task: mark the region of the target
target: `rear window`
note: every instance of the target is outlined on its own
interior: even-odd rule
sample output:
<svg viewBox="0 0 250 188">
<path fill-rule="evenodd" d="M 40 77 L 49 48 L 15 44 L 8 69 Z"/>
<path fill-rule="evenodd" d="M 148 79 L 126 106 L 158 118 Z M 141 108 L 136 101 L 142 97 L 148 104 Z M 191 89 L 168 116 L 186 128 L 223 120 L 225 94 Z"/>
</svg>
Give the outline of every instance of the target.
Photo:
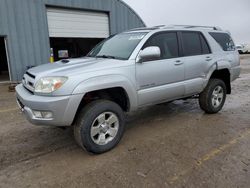
<svg viewBox="0 0 250 188">
<path fill-rule="evenodd" d="M 211 35 L 222 48 L 225 51 L 234 51 L 235 49 L 235 45 L 232 39 L 229 34 L 225 33 L 218 33 L 210 32 L 209 34 Z"/>
</svg>

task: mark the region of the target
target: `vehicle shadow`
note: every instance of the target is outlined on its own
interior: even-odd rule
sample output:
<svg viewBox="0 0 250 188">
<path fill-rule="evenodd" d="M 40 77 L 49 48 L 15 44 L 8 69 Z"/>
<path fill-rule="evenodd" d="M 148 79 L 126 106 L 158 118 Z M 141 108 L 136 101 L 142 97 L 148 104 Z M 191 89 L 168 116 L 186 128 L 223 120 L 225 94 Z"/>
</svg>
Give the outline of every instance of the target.
<svg viewBox="0 0 250 188">
<path fill-rule="evenodd" d="M 83 151 L 76 143 L 74 139 L 73 128 L 71 127 L 63 129 L 59 128 L 51 127 L 44 127 L 34 126 L 25 121 L 25 125 L 17 123 L 18 129 L 13 131 L 10 136 L 4 136 L 0 141 L 2 145 L 6 145 L 1 149 L 0 156 L 0 168 L 2 169 L 14 164 L 35 159 L 53 153 L 63 150 L 65 153 L 74 151 L 75 154 L 81 157 L 92 155 L 88 153 Z M 152 125 L 149 122 L 159 119 L 174 118 L 184 113 L 201 113 L 196 100 L 181 100 L 145 108 L 140 110 L 135 113 L 130 113 L 126 115 L 126 129 L 132 129 L 137 126 L 141 126 L 142 131 L 144 126 Z M 127 131 L 125 134 L 129 134 Z"/>
<path fill-rule="evenodd" d="M 194 114 L 195 113 L 199 114 L 202 113 L 199 107 L 198 102 L 196 99 L 188 99 L 186 100 L 179 100 L 171 102 L 161 104 L 144 108 L 134 113 L 131 113 L 127 114 L 127 119 L 126 117 L 127 123 L 127 128 L 129 129 L 136 125 L 143 124 L 152 121 L 156 119 L 160 119 L 173 118 L 178 116 L 184 113 L 190 113 Z"/>
</svg>

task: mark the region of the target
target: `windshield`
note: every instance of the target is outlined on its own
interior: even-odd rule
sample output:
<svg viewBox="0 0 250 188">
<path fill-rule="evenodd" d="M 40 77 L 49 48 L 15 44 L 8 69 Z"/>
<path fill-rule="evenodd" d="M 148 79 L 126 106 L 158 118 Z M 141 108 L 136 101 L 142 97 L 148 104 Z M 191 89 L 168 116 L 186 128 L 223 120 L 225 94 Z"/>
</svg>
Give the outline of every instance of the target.
<svg viewBox="0 0 250 188">
<path fill-rule="evenodd" d="M 131 55 L 134 50 L 139 43 L 144 37 L 147 33 L 143 33 L 139 32 L 141 33 L 124 33 L 116 35 L 105 40 L 96 46 L 87 56 L 90 57 L 109 58 L 127 60 Z"/>
</svg>

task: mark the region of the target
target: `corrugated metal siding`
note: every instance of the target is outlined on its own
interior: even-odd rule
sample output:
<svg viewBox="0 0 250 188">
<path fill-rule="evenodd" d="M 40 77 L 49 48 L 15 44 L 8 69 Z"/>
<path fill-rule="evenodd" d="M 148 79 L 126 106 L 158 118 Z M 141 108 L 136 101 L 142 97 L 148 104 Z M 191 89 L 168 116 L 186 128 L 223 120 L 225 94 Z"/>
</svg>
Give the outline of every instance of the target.
<svg viewBox="0 0 250 188">
<path fill-rule="evenodd" d="M 85 10 L 89 10 L 105 12 L 109 13 L 110 19 L 110 33 L 113 34 L 132 28 L 145 26 L 142 20 L 135 14 L 133 10 L 118 0 L 0 0 L 0 36 L 7 36 L 7 42 L 10 61 L 11 67 L 10 65 L 12 81 L 16 81 L 21 80 L 23 74 L 27 66 L 43 64 L 49 62 L 49 35 L 46 10 L 46 6 L 70 8 Z"/>
</svg>

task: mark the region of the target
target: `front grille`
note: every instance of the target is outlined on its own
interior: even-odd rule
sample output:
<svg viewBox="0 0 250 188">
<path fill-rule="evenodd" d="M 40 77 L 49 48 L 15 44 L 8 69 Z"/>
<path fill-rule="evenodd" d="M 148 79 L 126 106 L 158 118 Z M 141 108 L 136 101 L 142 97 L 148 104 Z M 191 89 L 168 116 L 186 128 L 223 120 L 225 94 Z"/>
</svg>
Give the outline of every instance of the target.
<svg viewBox="0 0 250 188">
<path fill-rule="evenodd" d="M 32 78 L 35 79 L 35 76 L 27 71 L 26 70 L 26 74 Z"/>
<path fill-rule="evenodd" d="M 28 90 L 30 93 L 34 94 L 34 88 L 35 76 L 31 74 L 27 71 L 25 75 L 23 77 L 23 82 L 22 80 L 23 85 L 27 91 Z"/>
<path fill-rule="evenodd" d="M 34 92 L 32 90 L 28 88 L 24 85 L 23 85 L 26 90 L 31 94 L 34 95 Z"/>
<path fill-rule="evenodd" d="M 32 87 L 34 87 L 34 84 L 32 82 L 28 82 L 28 85 Z"/>
</svg>

